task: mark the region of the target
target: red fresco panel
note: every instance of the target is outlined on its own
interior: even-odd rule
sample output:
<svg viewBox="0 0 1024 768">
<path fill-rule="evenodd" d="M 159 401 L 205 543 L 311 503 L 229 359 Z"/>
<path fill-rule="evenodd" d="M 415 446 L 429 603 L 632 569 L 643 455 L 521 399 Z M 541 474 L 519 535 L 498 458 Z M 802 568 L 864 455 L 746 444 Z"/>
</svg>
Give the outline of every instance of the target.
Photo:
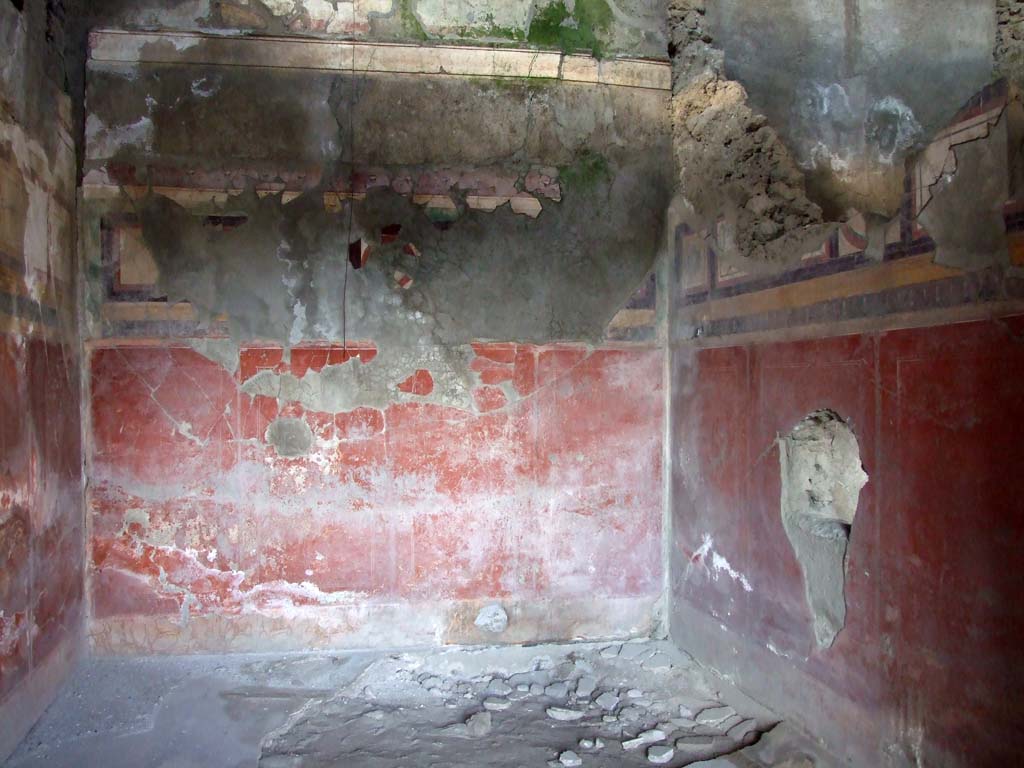
<svg viewBox="0 0 1024 768">
<path fill-rule="evenodd" d="M 850 698 L 865 703 L 873 702 L 877 693 L 880 658 L 875 600 L 878 583 L 877 555 L 870 543 L 875 539 L 877 482 L 871 482 L 876 475 L 876 340 L 869 336 L 850 336 L 827 339 L 757 346 L 752 353 L 753 375 L 750 476 L 750 518 L 744 527 L 749 577 L 757 589 L 764 589 L 771 599 L 757 604 L 749 630 L 754 638 L 769 642 L 781 651 L 808 658 L 807 665 L 815 676 L 844 691 Z M 776 439 L 789 433 L 798 422 L 813 411 L 830 408 L 848 423 L 857 438 L 862 465 L 870 480 L 861 491 L 848 553 L 846 586 L 847 624 L 828 652 L 818 652 L 811 629 L 812 618 L 806 603 L 802 574 L 780 520 L 781 473 Z M 837 666 L 833 660 L 837 653 L 848 660 Z"/>
<path fill-rule="evenodd" d="M 2 335 L 0 339 L 0 615 L 0 701 L 4 700 L 31 671 L 78 632 L 81 617 L 83 544 L 80 519 L 81 469 L 78 397 L 79 388 L 77 363 L 67 347 L 41 340 Z"/>
<path fill-rule="evenodd" d="M 662 353 L 652 350 L 596 350 L 570 345 L 539 347 L 509 343 L 478 343 L 471 368 L 481 374 L 476 411 L 406 400 L 431 394 L 417 386 L 382 409 L 365 408 L 334 414 L 307 411 L 300 405 L 240 393 L 239 384 L 262 370 L 302 376 L 357 355 L 366 363 L 377 353 L 371 344 L 354 351 L 314 345 L 293 348 L 289 363 L 279 347 L 242 347 L 237 376 L 187 348 L 138 346 L 95 350 L 92 355 L 94 484 L 92 490 L 94 608 L 97 616 L 169 614 L 185 608 L 191 612 L 236 612 L 254 585 L 287 592 L 281 584 L 309 582 L 323 592 L 349 592 L 371 598 L 464 599 L 521 595 L 656 595 L 660 587 Z M 266 443 L 266 429 L 279 415 L 304 419 L 314 433 L 315 447 L 309 456 L 284 458 Z M 193 594 L 189 599 L 163 592 L 160 577 Z M 425 369 L 407 372 L 414 385 L 432 374 Z"/>
<path fill-rule="evenodd" d="M 674 481 L 677 492 L 677 543 L 693 542 L 703 525 L 711 526 L 716 546 L 753 585 L 747 599 L 723 605 L 712 590 L 684 581 L 682 596 L 692 606 L 728 623 L 750 645 L 782 652 L 778 663 L 792 665 L 858 707 L 850 717 L 872 717 L 892 748 L 920 752 L 924 764 L 1005 765 L 1007 756 L 1020 754 L 1024 740 L 1014 718 L 1024 707 L 1024 673 L 1018 659 L 1024 616 L 1020 600 L 1024 522 L 1024 444 L 1019 435 L 1024 419 L 1024 318 L 815 340 L 757 345 L 699 352 L 695 379 L 677 404 L 676 446 L 696 440 L 697 468 Z M 809 412 L 830 407 L 852 424 L 869 481 L 861 493 L 847 563 L 847 622 L 832 648 L 823 652 L 814 646 L 801 575 L 779 519 L 780 473 L 776 440 Z M 743 356 L 750 355 L 750 390 L 743 384 Z M 742 467 L 737 444 L 749 441 Z M 851 724 L 851 735 L 874 732 Z M 875 743 L 858 745 L 863 752 L 879 748 Z"/>
<path fill-rule="evenodd" d="M 0 700 L 28 674 L 30 661 L 30 641 L 33 629 L 30 609 L 31 593 L 30 570 L 31 542 L 31 525 L 27 508 L 20 505 L 8 505 L 0 513 L 0 602 L 4 610 L 0 621 Z"/>
<path fill-rule="evenodd" d="M 658 590 L 661 578 L 660 533 L 661 529 L 662 371 L 663 354 L 659 351 L 586 350 L 556 347 L 539 350 L 535 416 L 534 478 L 538 488 L 537 531 L 527 529 L 533 545 L 549 547 L 544 565 L 551 589 L 577 596 L 589 590 L 602 594 L 649 594 Z"/>
<path fill-rule="evenodd" d="M 1020 438 L 1024 416 L 1024 318 L 988 322 L 885 334 L 882 343 L 882 391 L 886 450 L 884 454 L 887 502 L 880 543 L 888 577 L 884 600 L 886 628 L 895 645 L 900 714 L 965 765 L 1004 766 L 1007 754 L 1019 755 L 1024 745 L 1016 715 L 1024 709 L 1024 675 L 1020 662 L 1020 639 L 1024 632 L 1024 609 L 1020 600 L 1024 559 L 1020 543 L 1024 536 L 1024 441 Z"/>
<path fill-rule="evenodd" d="M 221 366 L 191 351 L 140 347 L 94 350 L 92 374 L 92 424 L 95 455 L 110 455 L 107 467 L 145 482 L 160 482 L 175 476 L 204 478 L 211 481 L 233 464 L 236 453 L 230 442 L 237 430 L 230 421 L 237 419 L 237 401 L 226 383 L 231 378 Z"/>
<path fill-rule="evenodd" d="M 729 626 L 745 617 L 734 610 L 734 602 L 749 600 L 741 585 L 711 566 L 715 551 L 740 565 L 739 538 L 746 512 L 746 497 L 748 481 L 749 355 L 745 348 L 703 349 L 690 360 L 681 360 L 676 366 L 674 382 L 675 412 L 674 441 L 689 460 L 685 466 L 699 468 L 695 473 L 678 473 L 673 489 L 677 508 L 684 504 L 690 513 L 677 518 L 674 533 L 675 544 L 685 564 L 682 576 L 684 597 Z"/>
</svg>

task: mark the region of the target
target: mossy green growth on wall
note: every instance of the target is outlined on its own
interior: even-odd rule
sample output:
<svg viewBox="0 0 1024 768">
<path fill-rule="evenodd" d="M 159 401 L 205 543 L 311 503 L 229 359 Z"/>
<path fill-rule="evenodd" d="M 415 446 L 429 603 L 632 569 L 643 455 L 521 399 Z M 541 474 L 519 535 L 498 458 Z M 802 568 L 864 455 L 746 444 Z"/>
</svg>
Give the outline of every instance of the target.
<svg viewBox="0 0 1024 768">
<path fill-rule="evenodd" d="M 611 27 L 614 18 L 611 9 L 606 0 L 576 0 L 572 13 L 567 9 L 563 0 L 557 0 L 541 10 L 533 17 L 527 37 L 528 42 L 539 45 L 561 48 L 565 52 L 588 50 L 596 57 L 602 57 L 604 50 L 604 44 L 600 38 L 600 33 L 607 33 Z"/>
<path fill-rule="evenodd" d="M 458 37 L 465 39 L 504 40 L 519 42 L 525 41 L 526 37 L 525 30 L 499 26 L 495 24 L 493 14 L 488 14 L 482 22 L 471 26 L 465 26 L 459 29 Z"/>
<path fill-rule="evenodd" d="M 418 40 L 427 40 L 429 36 L 413 10 L 413 4 L 414 0 L 399 0 L 398 5 L 399 16 L 405 36 Z"/>
<path fill-rule="evenodd" d="M 570 192 L 591 193 L 601 185 L 611 179 L 612 171 L 607 159 L 602 155 L 590 150 L 585 150 L 577 155 L 573 163 L 560 169 L 560 177 L 563 188 Z"/>
</svg>

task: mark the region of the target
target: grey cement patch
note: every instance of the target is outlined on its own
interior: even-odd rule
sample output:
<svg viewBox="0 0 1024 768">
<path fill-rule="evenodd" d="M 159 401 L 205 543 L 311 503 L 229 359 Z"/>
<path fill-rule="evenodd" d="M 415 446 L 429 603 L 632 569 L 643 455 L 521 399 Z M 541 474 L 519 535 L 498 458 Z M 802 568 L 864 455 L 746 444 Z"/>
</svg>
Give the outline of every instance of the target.
<svg viewBox="0 0 1024 768">
<path fill-rule="evenodd" d="M 373 360 L 365 363 L 357 358 L 343 364 L 326 366 L 320 371 L 308 371 L 300 378 L 293 375 L 262 371 L 244 383 L 241 390 L 250 395 L 272 397 L 283 402 L 299 402 L 310 410 L 333 413 L 353 410 L 360 407 L 384 408 L 401 394 L 395 388 L 417 368 L 429 369 L 435 386 L 429 395 L 417 396 L 417 400 L 467 409 L 471 408 L 470 390 L 474 384 L 468 365 L 473 353 L 469 345 L 436 348 L 424 346 L 409 348 L 386 344 Z"/>
<path fill-rule="evenodd" d="M 103 765 L 112 768 L 208 766 L 343 766 L 358 768 L 405 766 L 497 767 L 542 766 L 573 750 L 587 766 L 647 766 L 646 746 L 690 743 L 689 759 L 698 760 L 739 751 L 776 725 L 776 718 L 666 643 L 640 642 L 609 648 L 592 644 L 489 648 L 459 648 L 417 653 L 330 654 L 100 659 L 86 662 L 10 761 L 11 768 Z M 723 701 L 743 716 L 703 725 L 689 716 L 723 707 Z M 593 692 L 622 691 L 624 702 L 609 712 L 595 703 Z M 669 657 L 670 664 L 656 671 L 643 668 L 643 661 L 656 655 Z M 557 721 L 546 713 L 553 709 L 580 713 L 574 721 Z M 639 737 L 645 749 L 623 749 L 623 744 Z M 642 695 L 629 699 L 628 689 Z"/>
<path fill-rule="evenodd" d="M 1006 112 L 997 124 L 991 128 L 988 137 L 951 147 L 955 169 L 953 173 L 941 177 L 931 188 L 932 197 L 921 213 L 919 221 L 936 243 L 936 262 L 961 269 L 975 269 L 994 264 L 1008 266 L 1009 254 L 1003 210 L 1006 200 L 1011 198 L 1009 122 Z"/>
<path fill-rule="evenodd" d="M 861 465 L 858 441 L 849 427 L 835 412 L 824 410 L 810 414 L 779 442 L 782 483 L 781 514 L 784 527 L 803 572 L 807 601 L 813 617 L 814 634 L 819 648 L 829 648 L 846 622 L 845 573 L 847 548 L 861 490 L 868 478 Z"/>
<path fill-rule="evenodd" d="M 487 632 L 494 634 L 499 634 L 505 631 L 508 626 L 509 620 L 507 613 L 501 605 L 497 604 L 490 604 L 481 609 L 474 622 L 474 625 Z"/>
<path fill-rule="evenodd" d="M 239 346 L 233 339 L 204 338 L 202 339 L 190 339 L 188 343 L 194 351 L 220 365 L 233 375 L 237 370 L 239 357 Z"/>
<path fill-rule="evenodd" d="M 303 418 L 278 418 L 268 426 L 266 436 L 268 443 L 274 447 L 280 457 L 296 457 L 308 454 L 313 445 L 313 435 L 311 429 Z"/>
</svg>

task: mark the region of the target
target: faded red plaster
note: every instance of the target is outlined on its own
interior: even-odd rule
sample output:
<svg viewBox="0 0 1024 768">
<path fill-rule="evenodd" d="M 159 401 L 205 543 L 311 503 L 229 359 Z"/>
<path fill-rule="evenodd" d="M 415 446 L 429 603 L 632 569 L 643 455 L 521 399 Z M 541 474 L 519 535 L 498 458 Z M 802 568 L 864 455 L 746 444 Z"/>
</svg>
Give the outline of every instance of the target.
<svg viewBox="0 0 1024 768">
<path fill-rule="evenodd" d="M 676 476 L 675 548 L 694 563 L 681 574 L 677 597 L 687 610 L 710 617 L 711 645 L 730 647 L 729 660 L 708 660 L 749 681 L 764 676 L 789 709 L 811 726 L 842 722 L 842 735 L 829 746 L 855 754 L 877 755 L 880 743 L 919 752 L 925 764 L 1003 765 L 1024 747 L 1014 722 L 1024 688 L 1017 656 L 1024 616 L 1018 596 L 1024 532 L 1024 475 L 1019 471 L 1024 455 L 1018 427 L 1024 422 L 1024 369 L 1024 317 L 804 341 L 755 344 L 698 352 L 677 401 L 675 430 L 683 442 L 674 448 L 692 459 L 688 477 Z M 829 650 L 816 649 L 800 569 L 779 520 L 780 474 L 777 439 L 811 411 L 831 407 L 852 425 L 869 480 L 861 493 L 846 567 L 846 624 Z M 712 537 L 715 550 L 750 581 L 752 590 L 702 567 L 693 557 L 704 536 Z M 757 673 L 742 667 L 744 658 L 757 660 Z"/>
<path fill-rule="evenodd" d="M 326 415 L 239 393 L 244 376 L 284 367 L 283 358 L 268 348 L 242 349 L 238 377 L 229 376 L 217 363 L 181 348 L 142 347 L 96 350 L 92 357 L 93 413 L 99 417 L 91 448 L 95 479 L 91 498 L 93 599 L 97 617 L 146 616 L 186 608 L 190 615 L 234 615 L 322 605 L 324 600 L 444 600 L 654 597 L 660 591 L 662 357 L 656 349 L 609 350 L 488 343 L 475 345 L 481 369 L 508 371 L 517 396 L 510 401 L 499 387 L 479 387 L 486 396 L 480 413 L 424 402 L 393 402 L 386 406 Z M 302 417 L 313 429 L 316 442 L 310 456 L 283 459 L 265 441 L 266 426 L 278 415 Z M 298 374 L 328 363 L 318 347 L 305 356 L 292 353 L 291 372 Z M 188 404 L 198 398 L 195 423 L 208 436 L 198 442 L 174 425 L 189 422 Z"/>
<path fill-rule="evenodd" d="M 515 362 L 516 355 L 519 345 L 508 343 L 496 343 L 474 342 L 471 346 L 478 357 L 495 363 L 506 364 L 511 364 Z"/>
<path fill-rule="evenodd" d="M 501 409 L 508 403 L 507 399 L 503 391 L 497 387 L 490 386 L 477 388 L 473 392 L 474 399 L 478 410 L 482 413 Z"/>
<path fill-rule="evenodd" d="M 77 367 L 67 348 L 55 343 L 5 334 L 0 335 L 0 611 L 0 703 L 4 702 L 21 681 L 78 633 L 82 600 L 83 537 L 80 516 L 80 456 Z"/>
</svg>

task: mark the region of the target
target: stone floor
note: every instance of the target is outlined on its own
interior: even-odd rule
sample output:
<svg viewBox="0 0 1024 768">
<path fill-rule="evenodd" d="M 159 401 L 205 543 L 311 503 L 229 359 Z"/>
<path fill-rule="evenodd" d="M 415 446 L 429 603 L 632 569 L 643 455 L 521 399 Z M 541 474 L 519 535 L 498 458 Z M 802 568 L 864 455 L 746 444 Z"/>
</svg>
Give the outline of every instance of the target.
<svg viewBox="0 0 1024 768">
<path fill-rule="evenodd" d="M 262 768 L 341 766 L 347 768 L 496 766 L 514 768 L 533 766 L 706 766 L 813 765 L 781 756 L 776 717 L 665 643 L 639 642 L 618 644 L 446 649 L 408 653 L 348 653 L 100 659 L 86 661 L 8 763 L 9 768 L 81 766 L 176 768 L 255 766 Z"/>
</svg>

